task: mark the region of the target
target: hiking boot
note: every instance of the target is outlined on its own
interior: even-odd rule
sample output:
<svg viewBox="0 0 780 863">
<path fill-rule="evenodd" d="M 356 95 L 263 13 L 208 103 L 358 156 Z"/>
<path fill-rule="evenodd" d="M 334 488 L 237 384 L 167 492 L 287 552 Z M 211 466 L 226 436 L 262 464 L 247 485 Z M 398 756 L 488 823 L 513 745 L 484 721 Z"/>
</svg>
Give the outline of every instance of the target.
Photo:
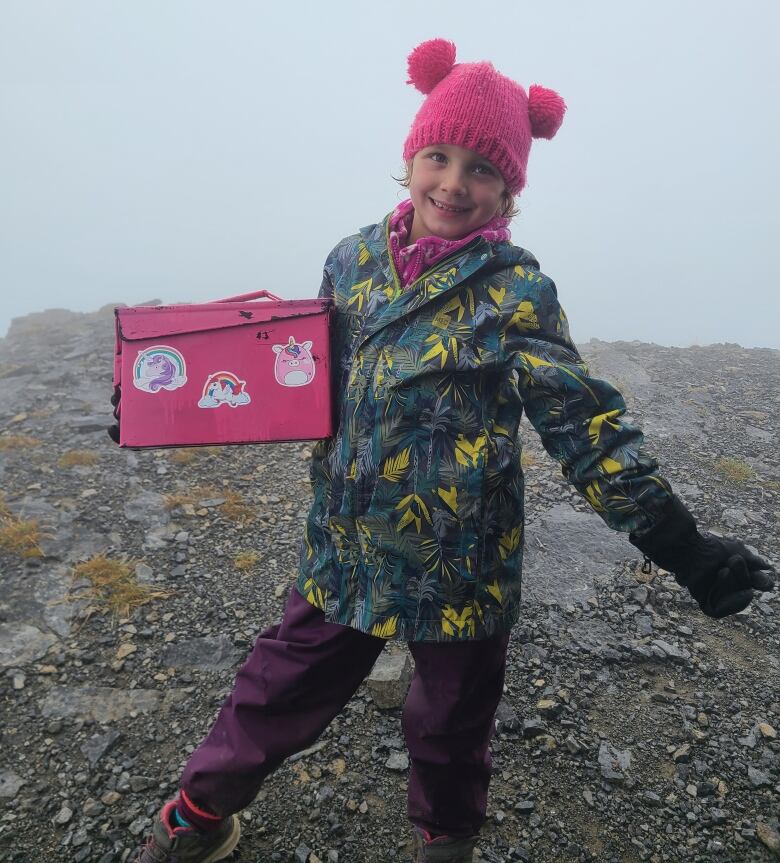
<svg viewBox="0 0 780 863">
<path fill-rule="evenodd" d="M 155 819 L 152 829 L 152 835 L 133 863 L 213 863 L 226 859 L 237 845 L 240 835 L 240 824 L 235 814 L 224 820 L 217 829 L 211 832 L 199 832 L 192 828 L 172 825 L 177 801 L 173 800 L 166 804 Z"/>
<path fill-rule="evenodd" d="M 434 837 L 419 828 L 414 828 L 414 834 L 415 852 L 414 863 L 473 863 L 473 854 L 477 840 L 477 836 L 467 837 L 451 837 L 446 835 Z"/>
</svg>

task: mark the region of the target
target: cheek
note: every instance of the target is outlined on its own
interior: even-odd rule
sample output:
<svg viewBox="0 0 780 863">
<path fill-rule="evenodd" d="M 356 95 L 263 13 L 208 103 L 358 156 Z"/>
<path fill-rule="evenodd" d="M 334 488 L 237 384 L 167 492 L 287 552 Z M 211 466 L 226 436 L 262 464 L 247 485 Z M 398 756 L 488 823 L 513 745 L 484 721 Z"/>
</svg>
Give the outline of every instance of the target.
<svg viewBox="0 0 780 863">
<path fill-rule="evenodd" d="M 416 209 L 419 209 L 426 199 L 427 197 L 427 192 L 425 189 L 421 188 L 419 184 L 412 184 L 409 188 L 409 192 L 412 202 Z"/>
<path fill-rule="evenodd" d="M 420 166 L 413 168 L 410 180 L 410 191 L 415 190 L 420 193 L 436 184 L 437 180 L 435 171 L 430 170 L 423 162 Z"/>
<path fill-rule="evenodd" d="M 502 192 L 500 189 L 492 188 L 487 188 L 481 191 L 480 202 L 486 209 L 491 209 L 492 211 L 496 211 L 500 209 L 503 203 Z"/>
<path fill-rule="evenodd" d="M 410 180 L 409 189 L 410 194 L 414 195 L 419 194 L 422 187 L 423 186 L 422 177 L 418 175 L 414 175 Z"/>
</svg>

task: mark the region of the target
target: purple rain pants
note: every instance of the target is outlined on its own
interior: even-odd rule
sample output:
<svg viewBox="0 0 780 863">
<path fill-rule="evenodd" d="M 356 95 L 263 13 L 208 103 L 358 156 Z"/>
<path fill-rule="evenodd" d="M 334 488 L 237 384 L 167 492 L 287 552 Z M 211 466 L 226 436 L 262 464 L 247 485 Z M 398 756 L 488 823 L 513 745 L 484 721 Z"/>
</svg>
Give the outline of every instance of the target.
<svg viewBox="0 0 780 863">
<path fill-rule="evenodd" d="M 265 778 L 286 758 L 312 744 L 353 695 L 386 644 L 386 640 L 326 621 L 324 614 L 292 588 L 281 622 L 260 634 L 208 736 L 190 758 L 181 779 L 183 816 L 197 825 L 200 807 L 223 818 L 251 804 Z M 403 708 L 402 725 L 411 763 L 408 785 L 408 817 L 414 824 L 426 830 L 460 837 L 477 834 L 485 819 L 491 764 L 489 746 L 495 713 L 502 693 L 509 633 L 484 640 L 440 643 L 409 642 L 415 662 L 415 673 Z"/>
</svg>

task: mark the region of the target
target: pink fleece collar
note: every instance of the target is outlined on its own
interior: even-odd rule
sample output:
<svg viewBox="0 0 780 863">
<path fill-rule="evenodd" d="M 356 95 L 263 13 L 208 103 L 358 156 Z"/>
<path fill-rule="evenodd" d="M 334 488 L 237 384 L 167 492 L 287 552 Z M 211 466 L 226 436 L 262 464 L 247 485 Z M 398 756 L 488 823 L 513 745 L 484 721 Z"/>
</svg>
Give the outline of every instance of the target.
<svg viewBox="0 0 780 863">
<path fill-rule="evenodd" d="M 405 246 L 410 231 L 414 212 L 411 198 L 399 203 L 390 216 L 389 229 L 390 249 L 401 284 L 405 288 L 415 281 L 422 273 L 444 258 L 455 252 L 480 235 L 490 242 L 506 242 L 510 240 L 509 219 L 497 216 L 465 237 L 454 241 L 434 236 L 421 237 L 417 242 Z"/>
</svg>

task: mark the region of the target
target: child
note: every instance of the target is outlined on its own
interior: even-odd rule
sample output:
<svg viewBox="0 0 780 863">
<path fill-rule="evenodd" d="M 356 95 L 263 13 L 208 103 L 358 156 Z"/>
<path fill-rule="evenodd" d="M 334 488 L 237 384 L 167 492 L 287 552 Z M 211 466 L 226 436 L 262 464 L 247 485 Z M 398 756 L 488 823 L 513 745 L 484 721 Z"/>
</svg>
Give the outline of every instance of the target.
<svg viewBox="0 0 780 863">
<path fill-rule="evenodd" d="M 566 108 L 556 92 L 534 85 L 528 92 L 485 63 L 455 64 L 455 46 L 439 39 L 421 44 L 409 57 L 410 82 L 427 95 L 403 147 L 410 197 L 381 222 L 341 241 L 326 260 L 322 294 L 333 298 L 336 436 L 315 446 L 311 470 L 314 499 L 304 532 L 299 576 L 280 624 L 261 634 L 212 730 L 184 769 L 179 796 L 163 807 L 139 863 L 222 860 L 237 845 L 240 829 L 235 813 L 253 801 L 263 781 L 286 757 L 311 745 L 352 696 L 389 638 L 408 641 L 416 672 L 403 711 L 403 729 L 411 758 L 408 803 L 418 861 L 469 862 L 485 815 L 490 768 L 489 739 L 502 689 L 509 631 L 519 614 L 523 524 L 523 485 L 517 431 L 523 409 L 568 478 L 610 526 L 625 533 L 650 561 L 672 571 L 710 616 L 720 617 L 746 608 L 755 591 L 773 588 L 768 564 L 740 543 L 702 533 L 650 458 L 640 452 L 642 434 L 622 419 L 626 407 L 617 390 L 591 377 L 571 341 L 554 285 L 529 252 L 510 244 L 508 226 L 515 196 L 524 188 L 531 137 L 554 137 Z"/>
</svg>

